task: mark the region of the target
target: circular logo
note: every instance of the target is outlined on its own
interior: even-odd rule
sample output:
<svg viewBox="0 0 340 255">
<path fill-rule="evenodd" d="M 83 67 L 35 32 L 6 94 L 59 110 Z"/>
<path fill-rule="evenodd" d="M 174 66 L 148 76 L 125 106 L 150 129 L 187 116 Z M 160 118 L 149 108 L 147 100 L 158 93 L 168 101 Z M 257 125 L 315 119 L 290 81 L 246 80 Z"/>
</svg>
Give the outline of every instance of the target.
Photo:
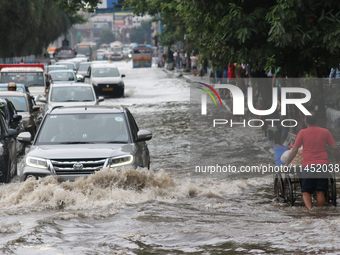
<svg viewBox="0 0 340 255">
<path fill-rule="evenodd" d="M 79 163 L 75 163 L 73 166 L 73 169 L 76 170 L 82 170 L 83 168 L 83 164 L 78 162 Z"/>
</svg>

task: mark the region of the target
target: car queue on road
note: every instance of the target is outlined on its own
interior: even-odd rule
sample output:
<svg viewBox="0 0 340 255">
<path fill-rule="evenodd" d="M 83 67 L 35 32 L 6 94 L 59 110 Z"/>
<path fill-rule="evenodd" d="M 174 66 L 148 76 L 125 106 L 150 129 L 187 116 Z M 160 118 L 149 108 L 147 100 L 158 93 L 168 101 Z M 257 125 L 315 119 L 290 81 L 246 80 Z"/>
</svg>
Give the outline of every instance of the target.
<svg viewBox="0 0 340 255">
<path fill-rule="evenodd" d="M 0 88 L 0 142 L 3 146 L 3 151 L 0 150 L 0 183 L 8 183 L 15 174 L 20 175 L 20 180 L 23 181 L 32 176 L 36 178 L 51 175 L 61 177 L 65 180 L 73 180 L 73 177 L 88 175 L 105 167 L 113 168 L 128 167 L 150 167 L 150 156 L 145 141 L 152 139 L 152 132 L 139 129 L 132 115 L 127 108 L 103 106 L 98 105 L 107 97 L 124 97 L 124 83 L 122 79 L 126 75 L 120 74 L 116 65 L 107 61 L 86 62 L 79 58 L 77 58 L 78 70 L 72 59 L 59 62 L 45 70 L 46 81 L 44 93 L 30 95 L 29 86 L 17 84 L 16 91 L 1 91 L 1 87 L 7 86 L 5 82 Z M 23 159 L 22 167 L 17 170 L 18 156 L 23 155 L 25 151 L 25 147 L 29 148 Z M 20 75 L 20 80 L 24 73 L 12 74 L 12 80 Z M 62 125 L 60 120 L 70 118 Z M 80 150 L 84 150 L 83 154 L 76 153 Z M 85 127 L 76 123 L 86 123 Z M 83 74 L 77 73 L 80 68 Z M 67 153 L 59 156 L 62 151 Z M 57 111 L 60 107 L 66 109 Z M 98 131 L 99 126 L 103 131 Z M 100 162 L 94 167 L 95 162 Z"/>
</svg>

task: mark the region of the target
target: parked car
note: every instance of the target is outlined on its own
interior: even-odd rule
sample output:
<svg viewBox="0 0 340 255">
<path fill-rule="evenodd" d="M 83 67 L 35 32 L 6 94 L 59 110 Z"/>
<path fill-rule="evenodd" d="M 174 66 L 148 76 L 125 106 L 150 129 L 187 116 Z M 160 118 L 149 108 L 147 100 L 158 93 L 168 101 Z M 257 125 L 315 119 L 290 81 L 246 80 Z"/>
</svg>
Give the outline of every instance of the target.
<svg viewBox="0 0 340 255">
<path fill-rule="evenodd" d="M 57 83 L 51 85 L 47 98 L 40 98 L 39 101 L 45 104 L 45 112 L 54 107 L 59 106 L 65 106 L 84 105 L 82 106 L 91 105 L 96 105 L 100 102 L 104 101 L 104 97 L 97 98 L 94 90 L 92 84 L 80 83 L 75 83 L 71 84 L 65 83 Z"/>
<path fill-rule="evenodd" d="M 89 71 L 85 78 L 85 82 L 92 84 L 98 97 L 100 95 L 111 97 L 124 97 L 124 92 L 125 86 L 122 78 L 126 76 L 124 74 L 120 75 L 118 69 L 114 64 L 108 63 L 94 63 L 89 67 Z"/>
<path fill-rule="evenodd" d="M 67 66 L 63 65 L 49 65 L 51 66 L 47 66 L 46 70 L 48 74 L 50 71 L 62 70 L 66 70 L 68 69 Z"/>
<path fill-rule="evenodd" d="M 128 109 L 124 107 L 102 106 L 92 106 L 78 107 L 57 107 L 52 109 L 46 113 L 37 135 L 23 161 L 24 163 L 19 170 L 20 180 L 24 182 L 29 176 L 40 177 L 52 175 L 57 176 L 62 180 L 73 180 L 78 177 L 88 175 L 107 167 L 110 169 L 126 167 L 127 168 L 150 167 L 150 156 L 146 141 L 152 139 L 152 133 L 146 130 L 139 130 L 134 118 Z M 18 140 L 24 143 L 30 143 L 30 134 L 25 132 L 18 135 Z"/>
<path fill-rule="evenodd" d="M 34 98 L 29 94 L 24 92 L 10 91 L 0 92 L 0 98 L 5 98 L 9 100 L 14 106 L 18 114 L 22 115 L 22 120 L 21 120 L 23 127 L 25 131 L 30 132 L 32 139 L 33 139 L 37 131 L 42 120 L 43 116 L 40 106 L 36 105 Z"/>
<path fill-rule="evenodd" d="M 16 136 L 18 135 L 18 131 L 14 129 L 9 128 L 6 122 L 3 114 L 0 114 L 0 141 L 1 145 L 0 156 L 0 182 L 5 183 L 9 182 L 12 177 L 17 174 L 17 149 Z"/>
<path fill-rule="evenodd" d="M 51 84 L 56 83 L 73 83 L 77 81 L 77 78 L 75 74 L 72 70 L 56 70 L 58 71 L 53 71 L 49 72 L 49 74 L 51 77 Z"/>
<path fill-rule="evenodd" d="M 20 84 L 16 83 L 17 89 L 16 91 L 22 92 L 26 92 L 30 93 L 29 89 L 26 85 L 25 87 L 25 84 Z M 0 83 L 0 91 L 8 91 L 7 87 L 8 85 L 8 83 Z"/>
</svg>

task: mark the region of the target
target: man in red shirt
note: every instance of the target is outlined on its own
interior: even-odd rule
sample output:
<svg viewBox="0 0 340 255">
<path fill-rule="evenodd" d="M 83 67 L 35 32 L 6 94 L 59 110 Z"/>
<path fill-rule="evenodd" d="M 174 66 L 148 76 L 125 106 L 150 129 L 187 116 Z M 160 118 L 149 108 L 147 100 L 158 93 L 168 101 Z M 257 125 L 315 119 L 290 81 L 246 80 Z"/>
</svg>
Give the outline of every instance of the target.
<svg viewBox="0 0 340 255">
<path fill-rule="evenodd" d="M 311 116 L 306 116 L 305 122 L 307 129 L 300 130 L 295 141 L 294 146 L 291 151 L 285 164 L 287 167 L 295 157 L 300 147 L 303 146 L 303 151 L 302 155 L 303 157 L 301 187 L 302 195 L 305 206 L 310 210 L 312 207 L 312 199 L 311 195 L 316 191 L 317 206 L 325 206 L 325 193 L 327 188 L 328 178 L 322 178 L 312 171 L 308 167 L 314 166 L 315 167 L 329 164 L 328 156 L 327 154 L 326 147 L 327 143 L 331 148 L 335 157 L 337 164 L 340 164 L 340 152 L 330 132 L 326 129 L 315 126 L 317 119 L 314 111 Z"/>
</svg>

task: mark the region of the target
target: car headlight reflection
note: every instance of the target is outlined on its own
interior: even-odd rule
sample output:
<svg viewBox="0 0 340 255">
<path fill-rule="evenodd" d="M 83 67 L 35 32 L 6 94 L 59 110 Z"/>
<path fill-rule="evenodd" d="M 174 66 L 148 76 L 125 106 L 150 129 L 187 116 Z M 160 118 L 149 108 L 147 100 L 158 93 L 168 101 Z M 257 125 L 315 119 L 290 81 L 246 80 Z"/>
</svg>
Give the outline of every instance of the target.
<svg viewBox="0 0 340 255">
<path fill-rule="evenodd" d="M 109 167 L 111 168 L 121 166 L 128 165 L 132 163 L 134 161 L 134 157 L 132 155 L 128 155 L 126 156 L 114 158 L 111 158 L 109 162 Z"/>
<path fill-rule="evenodd" d="M 26 160 L 26 165 L 32 167 L 43 169 L 48 169 L 48 163 L 46 159 L 39 158 L 33 157 L 27 157 Z"/>
</svg>

